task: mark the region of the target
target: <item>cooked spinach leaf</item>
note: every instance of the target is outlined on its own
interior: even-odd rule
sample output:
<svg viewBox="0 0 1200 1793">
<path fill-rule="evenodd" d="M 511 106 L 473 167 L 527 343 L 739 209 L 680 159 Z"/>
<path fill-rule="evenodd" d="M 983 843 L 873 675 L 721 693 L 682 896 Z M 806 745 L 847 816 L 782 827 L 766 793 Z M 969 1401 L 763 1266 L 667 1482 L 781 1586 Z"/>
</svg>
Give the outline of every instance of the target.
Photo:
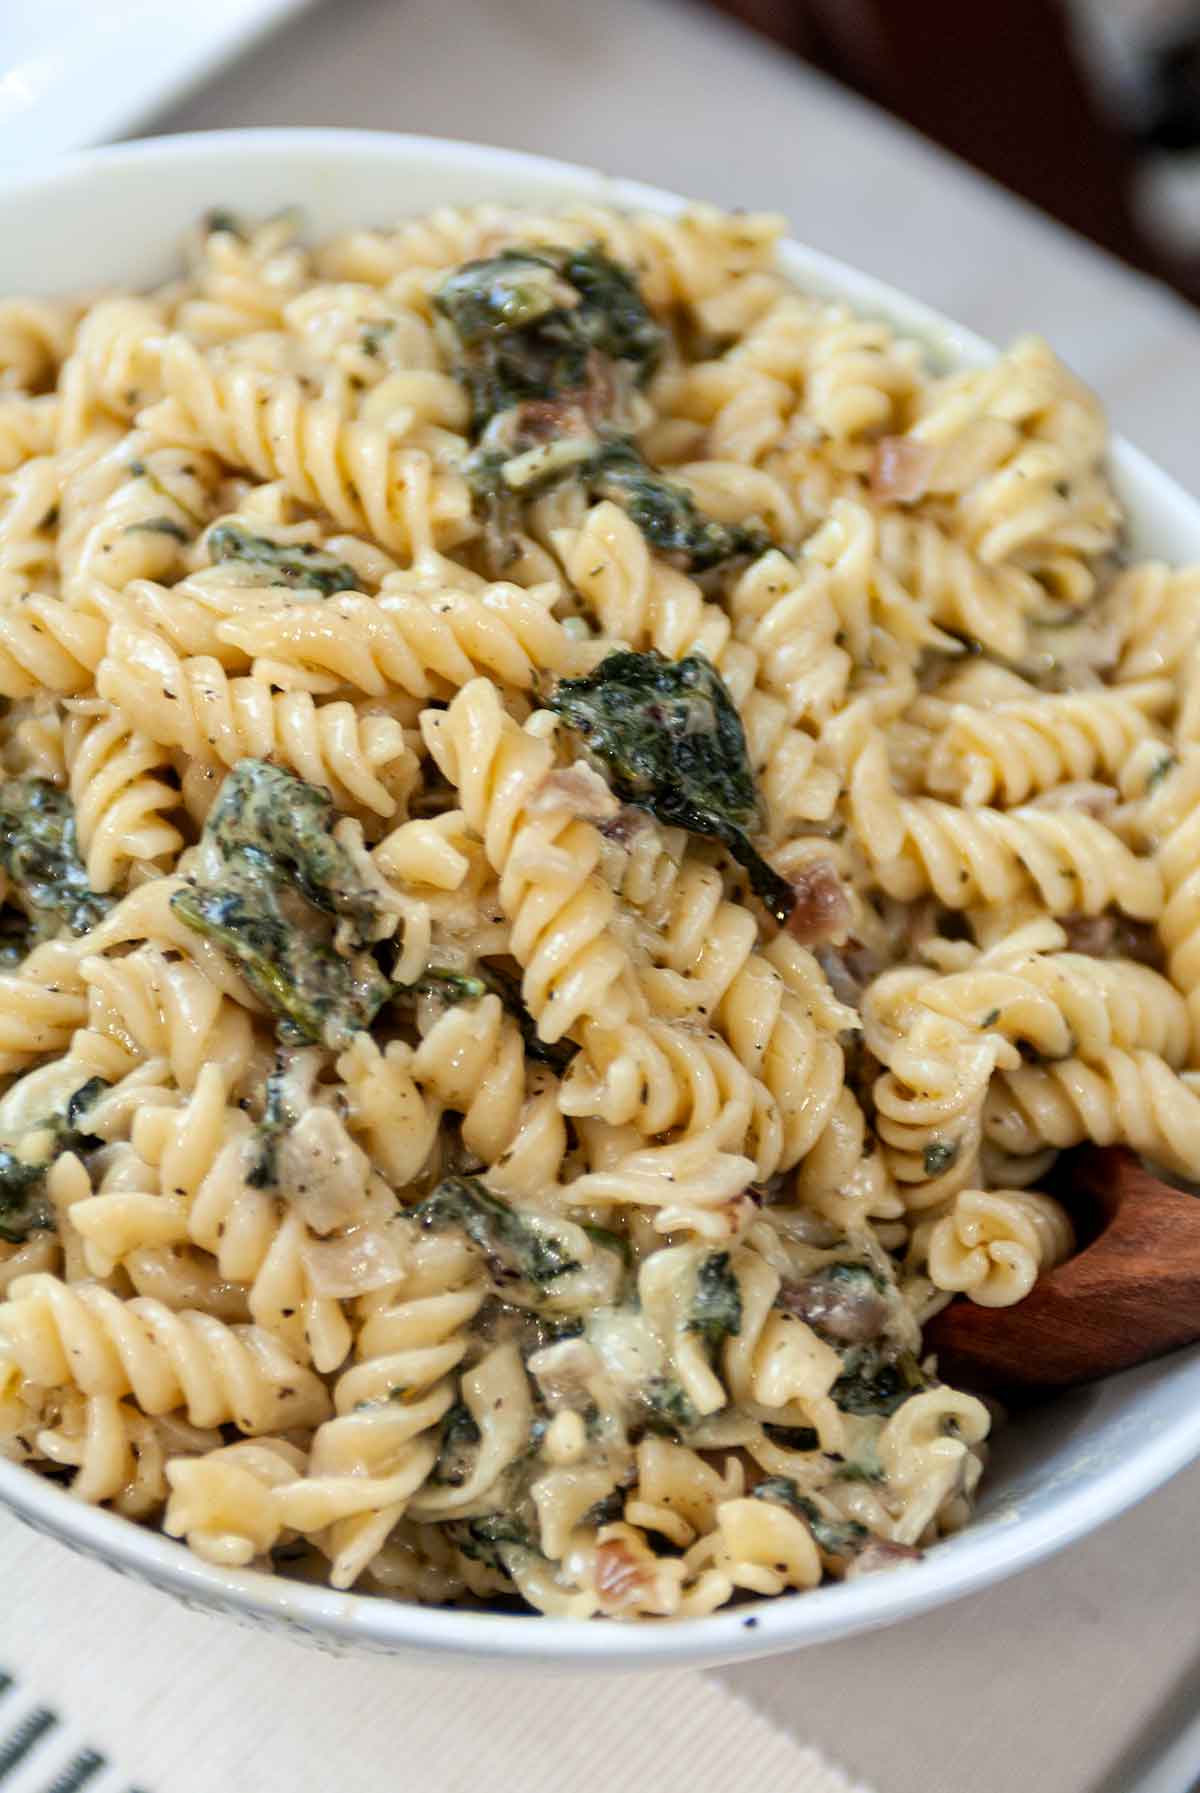
<svg viewBox="0 0 1200 1793">
<path fill-rule="evenodd" d="M 595 246 L 560 253 L 560 271 L 580 296 L 579 323 L 592 346 L 612 361 L 627 362 L 635 368 L 640 383 L 644 384 L 660 361 L 666 336 L 645 305 L 632 273 Z"/>
<path fill-rule="evenodd" d="M 959 1149 L 957 1144 L 950 1142 L 933 1141 L 926 1144 L 923 1151 L 923 1168 L 926 1176 L 932 1178 L 939 1176 L 953 1165 L 957 1158 Z"/>
<path fill-rule="evenodd" d="M 396 987 L 395 996 L 429 995 L 439 999 L 448 1006 L 480 999 L 487 994 L 496 994 L 505 1008 L 518 1023 L 527 1056 L 548 1064 L 561 1074 L 579 1049 L 572 1041 L 563 1041 L 548 1043 L 539 1039 L 535 1022 L 524 1005 L 518 980 L 496 967 L 480 964 L 472 974 L 430 966 L 411 984 Z"/>
<path fill-rule="evenodd" d="M 686 1323 L 686 1330 L 700 1335 L 710 1354 L 714 1354 L 725 1339 L 740 1332 L 742 1320 L 742 1301 L 740 1287 L 733 1269 L 729 1251 L 709 1253 L 701 1262 L 697 1274 L 695 1291 Z"/>
<path fill-rule="evenodd" d="M 297 589 L 312 589 L 327 597 L 344 590 L 356 590 L 359 582 L 353 568 L 317 547 L 305 544 L 283 544 L 250 532 L 233 523 L 220 523 L 210 530 L 207 541 L 212 562 L 236 561 L 271 572 L 271 583 Z"/>
<path fill-rule="evenodd" d="M 73 934 L 84 934 L 110 910 L 115 899 L 93 891 L 78 851 L 74 808 L 69 795 L 44 779 L 8 779 L 0 785 L 0 864 L 30 912 L 32 939 L 44 938 L 56 932 L 59 922 L 64 922 Z"/>
<path fill-rule="evenodd" d="M 433 996 L 448 1006 L 479 1000 L 488 993 L 488 987 L 482 977 L 430 966 L 411 984 L 397 987 L 397 996 L 407 994 Z"/>
<path fill-rule="evenodd" d="M 889 1416 L 913 1394 L 929 1386 L 912 1352 L 891 1353 L 876 1344 L 861 1344 L 848 1349 L 843 1356 L 843 1373 L 834 1383 L 830 1392 L 835 1403 L 841 1410 L 852 1414 Z"/>
<path fill-rule="evenodd" d="M 698 1425 L 700 1417 L 686 1393 L 678 1383 L 664 1376 L 653 1376 L 640 1386 L 637 1395 L 638 1420 L 642 1431 L 671 1436 L 683 1434 Z"/>
<path fill-rule="evenodd" d="M 1167 752 L 1158 759 L 1147 778 L 1145 786 L 1145 792 L 1148 796 L 1170 773 L 1178 763 L 1176 756 Z"/>
<path fill-rule="evenodd" d="M 525 1554 L 535 1551 L 529 1524 L 515 1514 L 499 1512 L 477 1518 L 445 1522 L 442 1529 L 462 1554 L 496 1571 L 507 1573 L 512 1553 Z"/>
<path fill-rule="evenodd" d="M 187 883 L 172 896 L 171 906 L 186 924 L 223 947 L 246 981 L 279 1020 L 281 1038 L 342 1047 L 354 1033 L 368 1028 L 393 988 L 367 952 L 344 957 L 323 943 L 309 938 L 278 911 L 278 884 L 239 849 L 225 861 L 229 886 L 220 890 Z"/>
<path fill-rule="evenodd" d="M 801 1494 L 796 1483 L 787 1477 L 772 1477 L 758 1483 L 751 1491 L 752 1497 L 784 1506 L 806 1522 L 818 1547 L 824 1554 L 837 1557 L 853 1556 L 868 1541 L 869 1533 L 866 1527 L 854 1521 L 837 1522 L 825 1518 L 812 1500 Z"/>
<path fill-rule="evenodd" d="M 631 438 L 630 384 L 644 384 L 661 358 L 666 335 L 647 309 L 632 273 L 595 247 L 581 250 L 516 248 L 460 267 L 445 280 L 434 302 L 453 330 L 458 347 L 458 374 L 471 396 L 475 448 L 463 470 L 492 531 L 510 533 L 518 524 L 519 501 L 566 477 L 579 480 L 593 497 L 608 497 L 626 510 L 652 546 L 691 570 L 703 571 L 737 555 L 761 553 L 771 543 L 763 530 L 722 524 L 702 513 L 686 489 L 649 466 Z"/>
<path fill-rule="evenodd" d="M 630 440 L 617 440 L 606 445 L 589 463 L 583 475 L 593 496 L 608 499 L 624 508 L 653 549 L 674 557 L 689 571 L 702 572 L 734 557 L 761 555 L 773 544 L 768 534 L 759 528 L 723 525 L 700 510 L 689 491 L 650 467 Z"/>
<path fill-rule="evenodd" d="M 629 274 L 597 249 L 580 251 L 514 248 L 487 259 L 466 263 L 449 276 L 436 293 L 434 303 L 453 328 L 460 348 L 460 374 L 471 395 L 475 431 L 481 433 L 492 419 L 526 401 L 557 401 L 567 394 L 581 394 L 594 380 L 593 354 L 628 364 L 640 381 L 647 379 L 662 352 L 663 334 L 647 310 Z"/>
<path fill-rule="evenodd" d="M 0 1239 L 10 1243 L 22 1243 L 33 1230 L 55 1230 L 54 1211 L 45 1193 L 44 1180 L 51 1165 L 64 1152 L 82 1149 L 101 1143 L 83 1132 L 80 1123 L 88 1108 L 108 1085 L 104 1079 L 95 1076 L 79 1086 L 60 1111 L 47 1116 L 27 1130 L 26 1137 L 36 1142 L 36 1150 L 28 1157 L 8 1146 L 0 1147 Z"/>
<path fill-rule="evenodd" d="M 263 1115 L 256 1130 L 254 1159 L 244 1177 L 249 1186 L 261 1189 L 274 1187 L 278 1181 L 278 1149 L 283 1137 L 297 1119 L 287 1098 L 288 1068 L 285 1062 L 277 1061 L 276 1067 L 265 1079 Z"/>
<path fill-rule="evenodd" d="M 368 1026 L 393 989 L 368 951 L 340 952 L 284 912 L 283 897 L 301 899 L 317 912 L 348 921 L 360 946 L 370 938 L 378 917 L 378 900 L 332 832 L 334 810 L 328 794 L 266 761 L 240 760 L 226 780 L 204 827 L 204 845 L 220 863 L 220 873 L 183 885 L 171 899 L 172 907 L 185 923 L 220 945 L 280 1022 L 281 1037 L 339 1046 Z"/>
<path fill-rule="evenodd" d="M 476 1178 L 448 1177 L 410 1211 L 414 1219 L 427 1231 L 459 1226 L 484 1256 L 492 1279 L 500 1284 L 521 1280 L 540 1290 L 580 1266 L 560 1242 L 530 1217 L 515 1210 Z"/>
<path fill-rule="evenodd" d="M 431 1483 L 451 1487 L 461 1487 L 471 1472 L 481 1435 L 479 1427 L 465 1404 L 459 1401 L 449 1408 L 442 1420 L 438 1458 L 429 1477 Z"/>
<path fill-rule="evenodd" d="M 577 302 L 577 295 L 563 282 L 553 259 L 540 250 L 513 248 L 491 257 L 473 260 L 461 265 L 445 279 L 433 299 L 438 310 L 451 322 L 463 348 L 475 351 L 516 332 L 527 331 L 550 318 L 568 341 L 571 330 L 565 316 Z"/>
<path fill-rule="evenodd" d="M 761 857 L 749 840 L 761 817 L 740 716 L 717 670 L 700 654 L 672 662 L 657 652 L 617 651 L 608 655 L 590 676 L 560 682 L 547 703 L 574 729 L 605 768 L 617 797 L 648 810 L 664 823 L 719 840 L 748 872 L 751 886 L 777 920 L 786 921 L 795 903 L 793 887 Z"/>
<path fill-rule="evenodd" d="M 55 1230 L 54 1210 L 44 1192 L 44 1180 L 49 1161 L 25 1163 L 6 1148 L 0 1148 L 0 1239 L 10 1243 L 22 1243 L 33 1230 Z"/>
</svg>

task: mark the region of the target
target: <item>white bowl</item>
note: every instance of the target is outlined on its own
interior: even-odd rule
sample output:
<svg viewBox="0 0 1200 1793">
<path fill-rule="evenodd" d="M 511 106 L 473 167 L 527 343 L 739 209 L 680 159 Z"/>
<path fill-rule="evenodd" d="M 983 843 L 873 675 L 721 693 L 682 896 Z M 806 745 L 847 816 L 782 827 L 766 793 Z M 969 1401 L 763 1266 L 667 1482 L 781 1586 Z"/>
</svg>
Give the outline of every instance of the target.
<svg viewBox="0 0 1200 1793">
<path fill-rule="evenodd" d="M 709 1665 L 836 1639 L 922 1613 L 1030 1566 L 1126 1509 L 1200 1454 L 1200 1349 L 1193 1349 L 1053 1402 L 999 1435 L 975 1524 L 911 1568 L 690 1620 L 623 1625 L 428 1609 L 207 1565 L 167 1538 L 84 1504 L 20 1467 L 0 1461 L 0 1500 L 39 1530 L 196 1605 L 291 1633 L 333 1651 L 414 1652 L 466 1661 L 581 1669 Z M 388 221 L 440 205 L 502 200 L 544 208 L 584 201 L 674 213 L 684 202 L 659 190 L 531 156 L 433 139 L 337 131 L 233 131 L 135 143 L 80 156 L 36 173 L 0 181 L 0 293 L 153 283 L 169 276 L 181 232 L 202 212 L 220 203 L 254 215 L 301 202 L 315 234 Z M 988 344 L 879 282 L 791 242 L 782 251 L 782 266 L 803 288 L 843 299 L 921 340 L 940 366 L 977 365 L 995 353 Z M 1200 559 L 1200 506 L 1135 450 L 1120 442 L 1113 450 L 1113 475 L 1130 514 L 1134 550 L 1174 560 Z M 1029 323 L 1037 325 L 1037 290 L 1030 291 Z"/>
</svg>

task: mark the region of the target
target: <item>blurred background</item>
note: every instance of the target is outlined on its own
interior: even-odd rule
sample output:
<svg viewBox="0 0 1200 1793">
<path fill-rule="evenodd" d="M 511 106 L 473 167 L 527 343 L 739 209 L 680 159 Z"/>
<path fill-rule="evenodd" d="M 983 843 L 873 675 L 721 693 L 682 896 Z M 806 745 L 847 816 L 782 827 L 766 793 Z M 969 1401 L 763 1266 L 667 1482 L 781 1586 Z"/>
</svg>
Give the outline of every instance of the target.
<svg viewBox="0 0 1200 1793">
<path fill-rule="evenodd" d="M 29 159 L 129 132 L 261 123 L 334 124 L 417 129 L 547 151 L 735 203 L 778 204 L 792 216 L 812 187 L 814 139 L 796 113 L 765 158 L 756 77 L 730 85 L 735 67 L 751 68 L 736 39 L 758 39 L 759 72 L 777 58 L 775 90 L 816 95 L 821 76 L 830 78 L 847 122 L 857 94 L 1050 215 L 1200 305 L 1200 0 L 198 0 L 0 0 L 0 162 Z M 817 139 L 820 173 L 831 203 L 840 175 Z M 898 228 L 904 211 L 880 222 L 885 237 Z M 868 251 L 863 265 L 891 271 Z"/>
<path fill-rule="evenodd" d="M 1200 304 L 1200 0 L 937 0 L 713 0 L 720 8 L 864 95 L 1027 199 L 1133 264 L 1161 277 Z"/>
</svg>

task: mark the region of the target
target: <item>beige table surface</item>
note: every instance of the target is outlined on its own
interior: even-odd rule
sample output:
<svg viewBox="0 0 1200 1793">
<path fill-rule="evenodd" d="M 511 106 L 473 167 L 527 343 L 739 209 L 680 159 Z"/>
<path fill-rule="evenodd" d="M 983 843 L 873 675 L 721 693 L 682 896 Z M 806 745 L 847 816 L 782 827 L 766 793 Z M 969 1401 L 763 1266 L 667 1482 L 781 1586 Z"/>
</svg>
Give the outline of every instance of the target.
<svg viewBox="0 0 1200 1793">
<path fill-rule="evenodd" d="M 1035 323 L 1105 395 L 1117 424 L 1193 487 L 1199 485 L 1200 317 L 1151 283 L 1126 271 L 794 62 L 702 11 L 651 0 L 326 0 L 153 125 L 158 130 L 292 124 L 359 125 L 471 138 L 568 157 L 725 203 L 783 210 L 797 236 L 896 283 L 998 340 Z M 1062 1557 L 974 1600 L 886 1632 L 717 1676 L 799 1744 L 814 1743 L 883 1793 L 1134 1793 L 1139 1756 L 1200 1694 L 1200 1561 L 1195 1543 L 1199 1468 Z M 765 1782 L 800 1787 L 809 1772 L 798 1748 L 791 1775 L 773 1758 Z M 676 1785 L 656 1744 L 645 1786 Z M 434 1785 L 470 1784 L 459 1738 L 454 1763 Z M 572 1684 L 557 1682 L 554 1697 L 569 1728 Z M 708 1793 L 707 1777 L 690 1762 L 686 1787 Z M 686 1700 L 671 1698 L 670 1724 L 686 1725 Z M 395 1667 L 398 1695 L 416 1671 Z M 596 1787 L 634 1784 L 624 1770 Z M 486 1749 L 478 1744 L 479 1775 L 488 1780 Z"/>
</svg>

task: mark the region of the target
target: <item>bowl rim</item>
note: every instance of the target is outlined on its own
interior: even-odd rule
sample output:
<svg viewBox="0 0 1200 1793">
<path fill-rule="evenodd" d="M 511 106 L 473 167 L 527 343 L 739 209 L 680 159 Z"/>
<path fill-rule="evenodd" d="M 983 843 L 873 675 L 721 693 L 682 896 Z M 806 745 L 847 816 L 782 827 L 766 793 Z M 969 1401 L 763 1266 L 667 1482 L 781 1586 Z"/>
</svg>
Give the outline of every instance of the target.
<svg viewBox="0 0 1200 1793">
<path fill-rule="evenodd" d="M 305 1634 L 334 1648 L 424 1652 L 435 1657 L 593 1668 L 711 1665 L 843 1638 L 929 1611 L 1031 1566 L 1134 1505 L 1200 1454 L 1200 1405 L 1184 1405 L 1160 1430 L 1034 1515 L 995 1520 L 943 1542 L 919 1564 L 894 1573 L 662 1623 L 620 1625 L 424 1606 L 270 1576 L 258 1570 L 225 1570 L 194 1557 L 181 1542 L 79 1500 L 22 1466 L 0 1458 L 0 1501 L 31 1525 L 125 1573 L 145 1578 L 199 1606 L 222 1609 Z M 173 167 L 209 165 L 215 173 L 240 162 L 312 157 L 414 166 L 419 159 L 512 177 L 514 185 L 561 187 L 576 199 L 673 215 L 692 202 L 656 187 L 552 158 L 426 135 L 317 128 L 257 128 L 140 139 L 67 155 L 31 171 L 0 170 L 0 199 L 47 199 L 90 173 L 152 165 L 168 178 Z M 885 283 L 787 237 L 780 248 L 785 269 L 809 288 L 888 318 L 947 364 L 980 365 L 998 352 L 988 341 Z M 1155 488 L 1157 500 L 1182 516 L 1200 541 L 1200 505 L 1147 457 L 1119 437 L 1112 441 L 1111 458 L 1116 478 Z"/>
</svg>

